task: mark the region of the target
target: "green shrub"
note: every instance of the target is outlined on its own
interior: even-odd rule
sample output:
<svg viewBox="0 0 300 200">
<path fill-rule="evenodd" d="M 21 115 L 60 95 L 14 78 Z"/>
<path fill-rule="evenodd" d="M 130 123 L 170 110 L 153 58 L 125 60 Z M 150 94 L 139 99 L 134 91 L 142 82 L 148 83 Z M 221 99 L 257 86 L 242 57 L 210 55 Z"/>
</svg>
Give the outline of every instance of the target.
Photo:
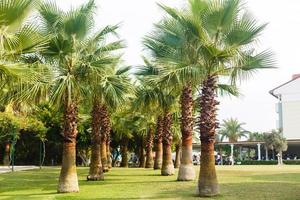
<svg viewBox="0 0 300 200">
<path fill-rule="evenodd" d="M 300 160 L 284 160 L 283 163 L 289 165 L 300 165 Z"/>
<path fill-rule="evenodd" d="M 244 161 L 239 161 L 241 165 L 277 165 L 278 161 L 276 160 L 268 160 L 270 161 L 262 160 L 242 160 Z M 284 160 L 283 163 L 289 165 L 300 165 L 300 160 Z"/>
<path fill-rule="evenodd" d="M 262 160 L 258 161 L 260 160 L 242 160 L 241 163 L 241 165 L 273 165 L 277 164 L 277 160 L 269 160 L 271 161 Z"/>
</svg>

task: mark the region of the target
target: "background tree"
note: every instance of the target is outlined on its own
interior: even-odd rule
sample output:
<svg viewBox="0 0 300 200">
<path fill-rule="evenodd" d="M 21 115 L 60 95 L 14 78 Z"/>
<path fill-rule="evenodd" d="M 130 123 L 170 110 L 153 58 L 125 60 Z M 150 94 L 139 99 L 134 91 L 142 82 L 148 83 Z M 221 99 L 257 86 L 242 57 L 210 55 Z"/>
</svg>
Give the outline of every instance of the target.
<svg viewBox="0 0 300 200">
<path fill-rule="evenodd" d="M 247 135 L 248 131 L 247 131 L 241 126 L 245 125 L 245 123 L 241 123 L 236 119 L 231 118 L 227 120 L 223 120 L 223 122 L 219 131 L 218 132 L 219 135 L 221 135 L 221 141 L 224 141 L 225 138 L 228 138 L 229 142 L 232 143 L 237 142 L 240 138 L 248 136 Z"/>
<path fill-rule="evenodd" d="M 272 130 L 270 134 L 269 132 L 266 136 L 267 140 L 267 146 L 271 148 L 269 149 L 273 149 L 278 153 L 277 155 L 278 165 L 282 165 L 283 164 L 282 157 L 282 152 L 286 151 L 288 147 L 286 139 L 283 137 L 282 132 L 281 130 Z"/>
</svg>

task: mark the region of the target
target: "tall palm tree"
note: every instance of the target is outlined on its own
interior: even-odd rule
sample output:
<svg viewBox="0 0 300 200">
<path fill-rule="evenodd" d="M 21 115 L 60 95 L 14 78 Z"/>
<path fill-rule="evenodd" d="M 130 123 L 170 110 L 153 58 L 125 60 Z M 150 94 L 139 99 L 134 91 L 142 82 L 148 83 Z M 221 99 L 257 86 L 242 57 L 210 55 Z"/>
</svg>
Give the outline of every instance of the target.
<svg viewBox="0 0 300 200">
<path fill-rule="evenodd" d="M 117 106 L 125 102 L 133 90 L 132 86 L 128 77 L 128 72 L 130 68 L 128 67 L 124 67 L 117 69 L 103 78 L 104 81 L 98 86 L 99 89 L 98 94 L 102 95 L 102 99 L 101 104 L 102 106 L 100 122 L 101 126 L 101 158 L 104 167 L 104 171 L 108 171 L 109 161 L 108 155 L 110 155 L 109 148 L 110 140 L 111 126 L 110 113 L 115 110 Z"/>
<path fill-rule="evenodd" d="M 181 138 L 180 121 L 180 117 L 179 113 L 174 113 L 173 120 L 172 128 L 171 129 L 173 136 L 173 140 L 175 147 L 175 153 L 174 168 L 179 168 L 180 166 L 180 160 L 182 151 L 181 148 Z"/>
<path fill-rule="evenodd" d="M 167 88 L 173 88 L 181 91 L 180 99 L 181 115 L 181 123 L 182 141 L 181 145 L 182 151 L 181 162 L 178 175 L 177 180 L 182 181 L 195 180 L 195 173 L 192 161 L 192 149 L 195 107 L 193 95 L 196 89 L 198 90 L 204 77 L 203 71 L 199 62 L 202 58 L 198 51 L 201 44 L 196 42 L 192 32 L 186 30 L 184 26 L 175 19 L 169 18 L 165 18 L 159 23 L 155 25 L 155 30 L 144 39 L 144 44 L 150 52 L 158 67 L 159 76 L 154 81 Z M 221 82 L 218 86 L 221 95 L 228 93 L 234 95 L 238 94 L 235 85 L 221 84 Z"/>
<path fill-rule="evenodd" d="M 92 125 L 91 123 L 92 131 L 92 136 L 91 140 L 92 144 L 91 162 L 89 174 L 87 177 L 88 180 L 104 180 L 103 171 L 100 157 L 101 147 L 100 145 L 101 141 L 100 131 L 101 129 L 104 136 L 110 133 L 110 125 L 106 123 L 108 115 L 107 106 L 114 106 L 124 99 L 123 95 L 128 92 L 125 82 L 127 81 L 124 76 L 124 74 L 127 70 L 116 68 L 116 66 L 120 60 L 120 56 L 114 52 L 124 47 L 123 41 L 119 40 L 111 42 L 106 42 L 107 37 L 117 35 L 116 30 L 120 27 L 117 25 L 113 26 L 107 26 L 90 36 L 84 41 L 85 43 L 80 51 L 81 62 L 90 67 L 84 66 L 78 70 L 83 70 L 83 74 L 78 74 L 78 77 L 83 84 L 82 90 L 86 94 L 86 97 L 92 99 Z"/>
<path fill-rule="evenodd" d="M 79 192 L 76 168 L 76 142 L 77 130 L 78 106 L 82 99 L 86 94 L 86 83 L 90 73 L 94 73 L 96 77 L 100 78 L 103 71 L 103 63 L 106 59 L 101 56 L 96 54 L 94 59 L 89 60 L 86 52 L 91 42 L 91 38 L 97 37 L 92 34 L 94 23 L 93 16 L 95 9 L 95 2 L 91 0 L 85 4 L 75 9 L 68 11 L 62 11 L 54 2 L 42 3 L 38 9 L 40 17 L 40 23 L 42 27 L 42 33 L 46 35 L 51 35 L 52 37 L 43 55 L 46 61 L 51 64 L 51 68 L 55 75 L 51 83 L 51 101 L 53 105 L 58 107 L 62 104 L 64 113 L 63 134 L 64 136 L 62 166 L 59 179 L 58 192 Z M 98 44 L 92 44 L 98 47 Z M 99 51 L 103 50 L 99 47 Z"/>
<path fill-rule="evenodd" d="M 227 120 L 223 120 L 223 122 L 219 131 L 218 132 L 219 135 L 221 135 L 221 141 L 222 141 L 226 138 L 228 138 L 229 142 L 232 143 L 236 142 L 242 137 L 246 137 L 249 132 L 245 130 L 242 126 L 246 124 L 245 123 L 241 123 L 236 119 L 231 118 Z"/>
<path fill-rule="evenodd" d="M 93 85 L 92 83 L 91 95 L 93 99 L 93 106 L 92 117 L 93 125 L 97 131 L 91 133 L 93 134 L 92 142 L 93 146 L 92 151 L 92 155 L 89 175 L 87 176 L 88 180 L 98 180 L 99 175 L 103 180 L 103 171 L 107 170 L 108 167 L 107 162 L 108 157 L 107 154 L 107 144 L 109 147 L 108 139 L 110 138 L 111 126 L 111 121 L 109 113 L 111 110 L 115 110 L 117 106 L 124 102 L 130 91 L 131 84 L 130 86 L 129 80 L 127 76 L 127 70 L 124 70 L 124 68 L 118 68 L 111 66 L 102 73 L 100 78 Z M 104 162 L 102 165 L 102 161 Z"/>
<path fill-rule="evenodd" d="M 164 87 L 173 88 L 181 91 L 180 103 L 181 107 L 181 121 L 182 143 L 182 150 L 181 163 L 178 176 L 178 180 L 193 180 L 195 177 L 192 161 L 192 136 L 194 123 L 193 114 L 193 93 L 201 79 L 201 73 L 197 68 L 193 68 L 197 55 L 192 52 L 192 41 L 189 41 L 188 34 L 185 34 L 181 25 L 174 20 L 170 19 L 166 19 L 155 25 L 155 31 L 147 36 L 144 41 L 144 45 L 149 49 L 158 67 L 159 74 L 157 74 L 158 79 L 154 82 L 159 83 Z"/>
<path fill-rule="evenodd" d="M 159 113 L 157 108 L 158 104 L 157 100 L 156 95 L 152 89 L 143 79 L 143 77 L 138 77 L 141 84 L 136 91 L 136 98 L 133 103 L 135 111 L 138 112 L 143 113 L 144 118 L 146 119 L 142 119 L 143 122 L 147 122 L 144 124 L 144 129 L 146 132 L 146 146 L 145 144 L 146 152 L 146 161 L 145 166 L 146 168 L 150 168 L 154 167 L 152 152 L 154 139 L 155 119 L 157 117 L 157 113 Z M 162 156 L 163 155 L 159 153 L 156 155 L 160 155 Z M 161 141 L 160 144 L 162 144 Z"/>
<path fill-rule="evenodd" d="M 154 147 L 155 155 L 154 166 L 153 166 L 155 170 L 157 169 L 161 169 L 162 165 L 162 155 L 163 151 L 162 146 L 163 126 L 163 119 L 162 115 L 159 115 L 157 118 L 156 126 L 156 130 L 154 138 Z"/>
<path fill-rule="evenodd" d="M 234 86 L 236 81 L 242 79 L 249 77 L 252 73 L 258 69 L 272 67 L 274 63 L 270 51 L 257 52 L 254 48 L 258 37 L 266 25 L 258 25 L 257 21 L 247 12 L 244 12 L 243 4 L 238 0 L 213 1 L 203 0 L 190 0 L 187 8 L 182 10 L 175 9 L 165 6 L 161 6 L 169 15 L 171 19 L 182 26 L 183 32 L 187 33 L 191 42 L 191 46 L 196 47 L 197 57 L 197 62 L 190 66 L 193 72 L 201 71 L 201 82 L 197 83 L 201 86 L 201 97 L 199 101 L 200 109 L 200 115 L 197 121 L 200 132 L 201 146 L 201 168 L 199 177 L 198 186 L 200 196 L 213 196 L 219 194 L 219 189 L 214 162 L 214 144 L 216 129 L 218 125 L 216 117 L 217 106 L 219 103 L 216 98 L 217 85 L 225 78 L 229 79 Z"/>
<path fill-rule="evenodd" d="M 176 101 L 178 96 L 178 91 L 174 89 L 165 87 L 157 86 L 153 81 L 159 76 L 161 68 L 157 66 L 154 66 L 151 62 L 146 59 L 143 59 L 146 65 L 141 67 L 139 72 L 135 74 L 144 76 L 144 81 L 148 84 L 149 88 L 147 88 L 148 92 L 149 99 L 152 99 L 160 110 L 160 113 L 158 113 L 158 116 L 162 116 L 160 122 L 161 124 L 157 124 L 157 131 L 161 127 L 162 135 L 162 143 L 163 151 L 161 173 L 163 175 L 174 175 L 174 166 L 172 160 L 172 150 L 171 148 L 173 139 L 173 135 L 171 131 L 172 123 L 172 116 L 174 111 L 177 107 Z M 160 127 L 158 125 L 162 126 Z"/>
<path fill-rule="evenodd" d="M 142 85 L 137 91 L 137 102 L 136 102 L 138 110 L 141 105 L 149 114 L 149 109 L 151 115 L 156 117 L 156 129 L 155 134 L 153 140 L 154 144 L 155 158 L 153 166 L 154 170 L 161 169 L 162 165 L 163 147 L 162 141 L 163 133 L 163 117 L 161 109 L 159 106 L 159 104 L 157 92 L 149 82 L 148 78 L 152 76 L 158 76 L 158 69 L 150 61 L 143 57 L 144 63 L 145 65 L 139 67 L 135 74 L 139 81 Z"/>
</svg>

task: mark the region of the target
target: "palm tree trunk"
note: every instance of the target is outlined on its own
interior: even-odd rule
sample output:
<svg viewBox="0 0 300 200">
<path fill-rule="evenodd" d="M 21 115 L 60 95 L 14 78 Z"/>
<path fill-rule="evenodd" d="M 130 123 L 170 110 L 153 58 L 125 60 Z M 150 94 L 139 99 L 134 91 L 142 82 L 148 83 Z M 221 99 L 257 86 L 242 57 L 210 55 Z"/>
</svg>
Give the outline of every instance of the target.
<svg viewBox="0 0 300 200">
<path fill-rule="evenodd" d="M 92 139 L 91 144 L 92 142 L 91 153 L 91 161 L 90 165 L 89 174 L 87 177 L 87 180 L 94 180 L 92 181 L 100 180 L 104 180 L 104 176 L 102 167 L 101 158 L 101 149 L 100 145 L 101 141 L 100 132 L 100 121 L 101 107 L 98 101 L 95 99 L 93 104 L 92 117 Z"/>
<path fill-rule="evenodd" d="M 165 112 L 163 123 L 163 141 L 162 139 L 163 147 L 163 160 L 162 164 L 161 175 L 166 176 L 175 174 L 174 173 L 174 165 L 172 159 L 172 152 L 171 147 L 173 138 L 170 128 L 171 130 L 172 121 L 172 117 L 171 113 L 167 112 L 166 114 Z"/>
<path fill-rule="evenodd" d="M 9 166 L 10 164 L 10 144 L 8 141 L 5 145 L 5 149 L 4 153 L 3 164 L 5 166 Z"/>
<path fill-rule="evenodd" d="M 107 163 L 108 169 L 111 169 L 112 167 L 111 150 L 110 152 L 110 135 L 108 135 L 108 137 L 106 145 L 107 151 L 106 149 L 107 155 Z"/>
<path fill-rule="evenodd" d="M 207 80 L 203 82 L 202 95 L 200 99 L 200 110 L 201 108 L 199 123 L 200 132 L 201 148 L 201 158 L 200 171 L 198 183 L 198 191 L 200 196 L 214 196 L 219 194 L 219 187 L 216 174 L 215 165 L 214 149 L 215 135 L 216 129 L 218 126 L 216 115 L 217 108 L 215 107 L 219 104 L 215 98 L 216 96 L 216 77 L 212 76 L 207 78 Z"/>
<path fill-rule="evenodd" d="M 121 141 L 121 144 L 120 149 L 122 158 L 121 162 L 120 167 L 123 167 L 127 168 L 128 166 L 128 146 L 127 148 L 128 144 L 128 139 L 129 138 L 123 137 Z"/>
<path fill-rule="evenodd" d="M 108 172 L 109 168 L 108 169 L 107 150 L 107 144 L 109 137 L 111 129 L 110 118 L 107 107 L 104 105 L 102 105 L 101 108 L 101 136 L 102 134 L 101 143 L 101 158 L 103 169 L 104 172 Z"/>
<path fill-rule="evenodd" d="M 179 168 L 180 164 L 181 164 L 180 160 L 181 154 L 181 141 L 180 141 L 176 144 L 175 149 L 176 147 L 176 152 L 175 161 L 174 168 Z"/>
<path fill-rule="evenodd" d="M 182 143 L 182 148 L 181 163 L 179 169 L 177 180 L 182 181 L 187 181 L 194 180 L 195 178 L 195 171 L 193 166 L 192 157 L 192 138 L 194 121 L 193 118 L 193 94 L 191 85 L 187 85 L 183 90 L 182 92 L 181 99 L 181 112 L 182 116 L 181 121 Z"/>
<path fill-rule="evenodd" d="M 144 143 L 144 139 L 142 136 L 141 141 L 141 143 L 139 149 L 139 168 L 144 168 L 145 166 L 145 160 L 146 162 L 145 157 L 145 152 L 144 145 L 145 141 Z"/>
<path fill-rule="evenodd" d="M 150 127 L 147 135 L 146 153 L 146 163 L 145 168 L 152 168 L 154 163 L 153 162 L 152 147 L 153 149 L 153 135 L 154 135 L 152 127 L 151 129 Z"/>
<path fill-rule="evenodd" d="M 62 165 L 59 180 L 58 189 L 57 189 L 59 193 L 78 192 L 79 190 L 77 174 L 76 169 L 76 147 L 77 125 L 77 104 L 74 102 L 70 102 L 70 103 L 66 105 L 64 113 L 64 123 L 63 127 L 64 139 L 63 148 L 62 161 Z"/>
<path fill-rule="evenodd" d="M 107 141 L 106 143 L 107 137 L 102 135 L 104 134 L 102 132 L 101 142 L 101 146 L 100 144 L 101 151 L 100 156 L 101 154 L 101 160 L 102 164 L 103 172 L 108 172 L 107 157 L 107 153 L 106 149 L 107 151 L 106 145 Z"/>
<path fill-rule="evenodd" d="M 154 170 L 157 169 L 161 169 L 162 163 L 162 143 L 163 125 L 163 120 L 162 116 L 158 116 L 157 123 L 156 133 L 155 136 L 154 140 L 155 150 Z"/>
</svg>

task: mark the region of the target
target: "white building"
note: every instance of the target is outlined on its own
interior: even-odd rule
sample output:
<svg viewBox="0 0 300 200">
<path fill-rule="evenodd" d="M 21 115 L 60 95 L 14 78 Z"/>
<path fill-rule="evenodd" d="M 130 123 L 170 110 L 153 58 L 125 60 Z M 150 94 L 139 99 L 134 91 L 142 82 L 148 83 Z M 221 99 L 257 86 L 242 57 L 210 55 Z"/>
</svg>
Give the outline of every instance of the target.
<svg viewBox="0 0 300 200">
<path fill-rule="evenodd" d="M 271 94 L 277 98 L 279 102 L 276 105 L 276 112 L 278 113 L 277 128 L 282 129 L 284 137 L 285 137 L 289 140 L 300 139 L 300 75 L 294 75 L 291 80 L 281 85 L 270 91 Z"/>
<path fill-rule="evenodd" d="M 292 76 L 291 80 L 277 87 L 270 91 L 270 95 L 271 94 L 278 99 L 278 103 L 276 105 L 276 112 L 278 113 L 277 126 L 278 129 L 282 129 L 283 135 L 288 141 L 288 149 L 287 154 L 300 156 L 300 73 Z"/>
</svg>

